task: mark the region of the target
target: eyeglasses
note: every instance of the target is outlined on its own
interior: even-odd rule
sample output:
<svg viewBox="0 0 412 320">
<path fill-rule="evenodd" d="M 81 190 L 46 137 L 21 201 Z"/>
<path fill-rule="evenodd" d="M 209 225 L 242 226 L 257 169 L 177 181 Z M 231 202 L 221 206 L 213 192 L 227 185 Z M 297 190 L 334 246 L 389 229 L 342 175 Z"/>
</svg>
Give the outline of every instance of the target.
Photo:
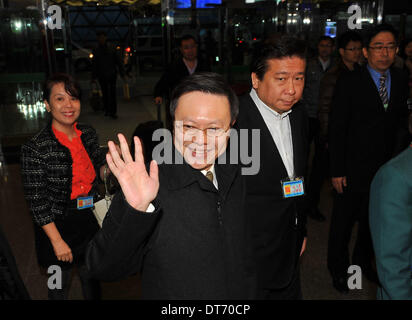
<svg viewBox="0 0 412 320">
<path fill-rule="evenodd" d="M 211 138 L 215 138 L 220 137 L 227 133 L 227 132 L 230 128 L 230 125 L 229 128 L 225 130 L 222 128 L 217 128 L 213 127 L 213 128 L 200 129 L 193 126 L 179 123 L 175 123 L 175 126 L 179 129 L 183 130 L 184 136 L 190 138 L 196 136 L 200 133 L 204 134 L 206 131 L 206 135 Z"/>
<path fill-rule="evenodd" d="M 396 50 L 397 46 L 398 45 L 392 45 L 388 46 L 380 46 L 368 47 L 371 49 L 379 53 L 383 52 L 384 49 L 386 49 L 389 51 L 387 52 L 392 52 Z"/>
<path fill-rule="evenodd" d="M 347 50 L 352 52 L 356 51 L 360 51 L 363 49 L 360 47 L 353 47 L 351 48 L 346 48 L 343 50 Z"/>
</svg>

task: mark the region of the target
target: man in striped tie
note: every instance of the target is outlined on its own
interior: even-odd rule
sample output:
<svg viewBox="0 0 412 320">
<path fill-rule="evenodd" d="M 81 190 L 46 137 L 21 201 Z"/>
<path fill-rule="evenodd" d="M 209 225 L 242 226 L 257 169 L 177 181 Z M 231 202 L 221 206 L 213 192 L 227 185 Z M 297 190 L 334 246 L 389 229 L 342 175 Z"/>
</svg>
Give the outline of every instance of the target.
<svg viewBox="0 0 412 320">
<path fill-rule="evenodd" d="M 395 31 L 389 25 L 379 25 L 372 30 L 364 43 L 363 53 L 367 61 L 367 65 L 351 73 L 342 74 L 338 79 L 335 90 L 330 117 L 329 132 L 329 144 L 332 184 L 336 191 L 329 236 L 328 255 L 328 267 L 333 279 L 334 287 L 341 292 L 347 292 L 347 272 L 349 265 L 359 265 L 367 279 L 378 282 L 376 271 L 373 262 L 373 251 L 368 222 L 368 209 L 370 184 L 379 167 L 407 147 L 409 140 L 407 125 L 407 107 L 408 85 L 406 77 L 401 70 L 392 67 L 398 49 Z M 350 263 L 348 245 L 353 225 L 356 220 L 360 221 L 356 243 Z"/>
</svg>

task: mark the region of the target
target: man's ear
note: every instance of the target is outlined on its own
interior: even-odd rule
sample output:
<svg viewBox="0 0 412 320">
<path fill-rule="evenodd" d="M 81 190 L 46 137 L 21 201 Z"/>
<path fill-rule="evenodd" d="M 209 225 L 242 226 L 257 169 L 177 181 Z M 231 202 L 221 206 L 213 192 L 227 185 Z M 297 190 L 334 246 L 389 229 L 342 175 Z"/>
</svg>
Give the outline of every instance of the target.
<svg viewBox="0 0 412 320">
<path fill-rule="evenodd" d="M 366 47 L 365 47 L 362 49 L 364 57 L 367 59 L 368 59 L 368 51 Z"/>
<path fill-rule="evenodd" d="M 251 75 L 251 77 L 252 85 L 254 89 L 258 89 L 259 85 L 259 80 L 256 73 L 252 72 Z"/>
<path fill-rule="evenodd" d="M 338 50 L 341 57 L 344 55 L 344 49 L 343 48 L 339 48 Z"/>
</svg>

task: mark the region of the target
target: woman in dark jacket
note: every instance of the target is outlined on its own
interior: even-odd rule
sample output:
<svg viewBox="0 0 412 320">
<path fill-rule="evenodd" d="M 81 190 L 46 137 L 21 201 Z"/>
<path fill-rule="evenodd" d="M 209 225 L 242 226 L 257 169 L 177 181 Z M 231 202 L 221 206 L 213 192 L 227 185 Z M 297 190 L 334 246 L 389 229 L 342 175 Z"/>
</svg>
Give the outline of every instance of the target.
<svg viewBox="0 0 412 320">
<path fill-rule="evenodd" d="M 50 77 L 45 83 L 43 95 L 47 111 L 51 114 L 51 122 L 22 147 L 22 174 L 25 196 L 34 219 L 36 248 L 39 265 L 48 268 L 53 265 L 61 266 L 61 288 L 58 280 L 53 283 L 48 282 L 49 291 L 49 299 L 66 299 L 68 294 L 68 286 L 73 266 L 77 264 L 85 299 L 98 299 L 100 295 L 100 286 L 97 281 L 89 278 L 84 265 L 84 250 L 87 244 L 97 231 L 99 227 L 90 207 L 97 196 L 97 179 L 102 177 L 105 169 L 105 155 L 100 149 L 96 132 L 93 128 L 87 125 L 78 124 L 77 120 L 80 114 L 80 87 L 71 76 L 64 74 L 57 74 Z"/>
</svg>

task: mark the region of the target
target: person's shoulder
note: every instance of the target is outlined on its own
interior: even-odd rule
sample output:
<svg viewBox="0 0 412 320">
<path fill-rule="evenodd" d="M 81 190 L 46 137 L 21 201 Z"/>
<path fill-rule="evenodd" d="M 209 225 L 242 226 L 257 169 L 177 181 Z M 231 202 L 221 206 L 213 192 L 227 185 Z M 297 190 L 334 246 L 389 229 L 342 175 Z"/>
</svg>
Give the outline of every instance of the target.
<svg viewBox="0 0 412 320">
<path fill-rule="evenodd" d="M 49 126 L 47 124 L 47 126 L 43 128 L 32 137 L 24 143 L 23 143 L 21 148 L 23 152 L 29 150 L 40 150 L 46 146 L 48 145 L 52 138 L 50 131 L 51 130 Z"/>
<path fill-rule="evenodd" d="M 410 165 L 412 162 L 412 147 L 408 147 L 408 148 L 395 157 L 390 160 L 381 167 L 378 171 L 375 178 L 378 179 L 383 176 L 388 176 L 395 177 L 403 179 L 407 181 L 412 181 L 412 170 Z"/>
<path fill-rule="evenodd" d="M 392 169 L 396 171 L 405 171 L 405 174 L 408 169 L 410 175 L 412 172 L 411 166 L 412 160 L 412 147 L 408 146 L 405 150 L 395 157 L 388 162 L 385 166 Z"/>
<path fill-rule="evenodd" d="M 249 92 L 238 97 L 239 103 L 239 114 L 242 115 L 245 113 L 247 113 L 250 108 L 255 105 L 255 104 L 252 98 L 251 97 Z"/>
<path fill-rule="evenodd" d="M 408 74 L 406 70 L 396 67 L 391 67 L 390 71 L 392 76 L 398 77 L 402 79 L 406 79 L 408 78 Z"/>
<path fill-rule="evenodd" d="M 345 68 L 342 68 L 338 75 L 337 81 L 337 85 L 350 86 L 359 86 L 359 84 L 363 82 L 364 75 L 365 76 L 368 72 L 368 70 L 364 67 L 360 67 L 358 68 L 357 68 L 352 71 Z"/>
<path fill-rule="evenodd" d="M 303 116 L 301 117 L 306 117 L 307 115 L 307 110 L 302 102 L 303 101 L 298 101 L 292 108 L 292 112 L 296 115 Z"/>
</svg>

